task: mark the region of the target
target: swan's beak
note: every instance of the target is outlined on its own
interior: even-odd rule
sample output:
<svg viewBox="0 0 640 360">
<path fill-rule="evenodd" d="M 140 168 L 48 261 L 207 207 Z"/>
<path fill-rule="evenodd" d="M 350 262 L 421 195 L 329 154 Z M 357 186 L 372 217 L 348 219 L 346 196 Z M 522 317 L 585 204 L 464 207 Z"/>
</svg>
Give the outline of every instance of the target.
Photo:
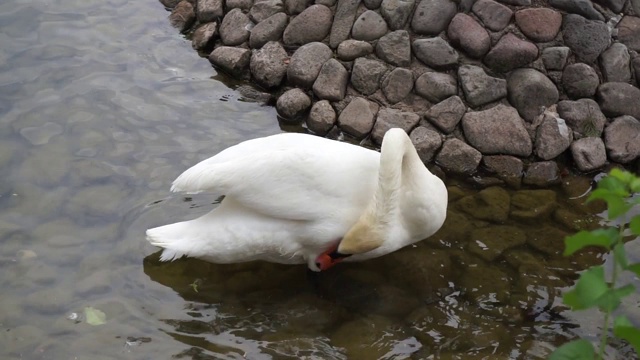
<svg viewBox="0 0 640 360">
<path fill-rule="evenodd" d="M 322 271 L 326 270 L 340 262 L 352 254 L 343 254 L 338 252 L 338 247 L 340 242 L 337 243 L 321 254 L 316 258 L 316 266 Z"/>
</svg>

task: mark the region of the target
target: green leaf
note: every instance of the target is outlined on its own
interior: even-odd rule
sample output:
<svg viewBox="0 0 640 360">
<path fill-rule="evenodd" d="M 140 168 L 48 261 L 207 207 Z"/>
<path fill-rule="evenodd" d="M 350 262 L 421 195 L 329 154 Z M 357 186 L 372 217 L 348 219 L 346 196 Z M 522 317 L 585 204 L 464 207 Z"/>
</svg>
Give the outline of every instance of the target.
<svg viewBox="0 0 640 360">
<path fill-rule="evenodd" d="M 602 296 L 606 294 L 609 290 L 608 286 L 604 278 L 604 268 L 601 266 L 594 266 L 581 274 L 576 284 L 575 288 L 568 292 L 563 297 L 563 302 L 575 310 L 582 310 L 599 305 L 599 301 Z"/>
<path fill-rule="evenodd" d="M 625 184 L 629 184 L 635 177 L 633 174 L 625 170 L 622 170 L 618 168 L 613 168 L 608 175 L 609 176 L 617 179 L 621 182 Z"/>
<path fill-rule="evenodd" d="M 614 335 L 619 338 L 623 339 L 630 343 L 635 349 L 636 353 L 640 355 L 640 329 L 635 328 L 629 320 L 624 316 L 618 316 L 614 321 Z"/>
<path fill-rule="evenodd" d="M 599 188 L 593 191 L 586 202 L 589 202 L 595 199 L 599 199 L 603 200 L 607 203 L 608 213 L 608 218 L 613 219 L 628 212 L 631 208 L 633 206 L 624 200 L 630 195 L 623 189 L 620 193 L 613 190 Z"/>
<path fill-rule="evenodd" d="M 640 192 L 640 178 L 635 177 L 630 183 L 629 186 L 631 190 L 633 193 L 637 193 Z"/>
<path fill-rule="evenodd" d="M 613 194 L 620 195 L 624 197 L 629 195 L 628 194 L 626 183 L 617 178 L 612 176 L 607 176 L 600 180 L 597 185 L 597 189 L 609 190 Z"/>
<path fill-rule="evenodd" d="M 565 344 L 559 347 L 553 352 L 549 358 L 549 360 L 593 360 L 595 356 L 595 351 L 592 344 L 588 341 L 584 339 L 578 339 Z"/>
<path fill-rule="evenodd" d="M 621 299 L 635 292 L 635 287 L 632 285 L 627 285 L 621 288 L 613 289 L 608 289 L 602 296 L 597 299 L 595 303 L 601 310 L 605 312 L 609 312 L 613 311 L 619 307 Z"/>
<path fill-rule="evenodd" d="M 640 263 L 636 263 L 627 266 L 626 270 L 630 271 L 634 273 L 639 277 L 640 277 Z"/>
<path fill-rule="evenodd" d="M 628 262 L 623 242 L 619 242 L 614 246 L 613 251 L 615 261 L 622 269 L 626 269 L 628 265 Z"/>
<path fill-rule="evenodd" d="M 629 228 L 630 228 L 632 233 L 636 235 L 640 235 L 640 215 L 637 215 L 632 218 L 629 224 Z"/>
<path fill-rule="evenodd" d="M 98 309 L 96 309 L 92 307 L 86 307 L 84 308 L 85 318 L 87 323 L 94 326 L 101 325 L 105 323 L 106 323 L 106 317 L 105 313 Z"/>
<path fill-rule="evenodd" d="M 605 229 L 597 229 L 589 232 L 584 230 L 581 231 L 576 234 L 569 236 L 565 238 L 565 247 L 564 256 L 568 256 L 573 254 L 577 251 L 589 246 L 598 246 L 603 247 L 608 250 L 610 250 L 612 244 L 616 242 L 619 236 L 618 231 L 614 228 L 607 228 Z"/>
</svg>

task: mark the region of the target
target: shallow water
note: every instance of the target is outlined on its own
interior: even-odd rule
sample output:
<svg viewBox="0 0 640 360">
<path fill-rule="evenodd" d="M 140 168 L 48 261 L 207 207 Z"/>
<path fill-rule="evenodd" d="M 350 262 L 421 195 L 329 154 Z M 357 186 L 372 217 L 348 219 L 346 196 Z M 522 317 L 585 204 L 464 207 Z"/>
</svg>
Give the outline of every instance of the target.
<svg viewBox="0 0 640 360">
<path fill-rule="evenodd" d="M 560 290 L 573 282 L 575 270 L 602 259 L 596 254 L 584 254 L 577 260 L 566 261 L 556 254 L 562 238 L 574 225 L 587 226 L 601 209 L 580 206 L 590 181 L 569 178 L 565 187 L 555 189 L 556 200 L 538 205 L 544 216 L 513 212 L 515 204 L 545 198 L 541 192 L 529 199 L 523 192 L 491 190 L 476 196 L 476 190 L 450 182 L 452 204 L 449 218 L 442 232 L 417 246 L 370 262 L 339 266 L 317 277 L 308 277 L 304 266 L 283 266 L 261 263 L 219 266 L 195 260 L 159 264 L 157 250 L 145 243 L 143 233 L 146 228 L 195 217 L 213 207 L 214 199 L 199 196 L 189 199 L 168 194 L 169 183 L 184 169 L 236 142 L 281 131 L 273 108 L 241 100 L 226 77 L 217 74 L 168 23 L 166 11 L 155 1 L 13 1 L 0 3 L 0 168 L 4 175 L 0 187 L 0 358 L 7 359 L 271 359 L 538 358 L 574 334 L 589 335 L 597 328 L 596 317 L 571 314 L 558 307 Z M 504 219 L 498 220 L 477 201 L 483 196 L 512 204 Z M 90 306 L 105 314 L 104 325 L 91 326 Z M 509 241 L 510 250 L 499 243 L 488 242 L 500 236 Z"/>
</svg>

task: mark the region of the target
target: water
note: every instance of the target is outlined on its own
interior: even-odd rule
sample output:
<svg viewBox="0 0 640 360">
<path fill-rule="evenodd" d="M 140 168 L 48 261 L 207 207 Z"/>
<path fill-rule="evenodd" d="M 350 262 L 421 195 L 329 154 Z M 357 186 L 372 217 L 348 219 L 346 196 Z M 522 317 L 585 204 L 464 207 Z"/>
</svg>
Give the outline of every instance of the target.
<svg viewBox="0 0 640 360">
<path fill-rule="evenodd" d="M 195 217 L 213 207 L 215 200 L 201 195 L 191 199 L 168 194 L 169 183 L 188 166 L 242 140 L 280 132 L 274 108 L 242 101 L 228 78 L 216 73 L 166 21 L 167 13 L 156 0 L 136 1 L 14 1 L 0 3 L 0 168 L 4 175 L 0 187 L 0 357 L 4 359 L 358 359 L 453 358 L 476 359 L 539 358 L 575 334 L 592 336 L 599 326 L 595 314 L 576 316 L 558 307 L 560 291 L 575 279 L 575 271 L 603 259 L 589 252 L 569 262 L 557 255 L 558 245 L 575 224 L 590 223 L 601 209 L 582 206 L 579 196 L 589 189 L 589 182 L 573 177 L 553 194 L 558 198 L 537 205 L 545 216 L 508 212 L 504 227 L 497 227 L 478 203 L 477 191 L 450 181 L 451 213 L 442 232 L 417 246 L 364 264 L 343 264 L 316 278 L 309 278 L 304 267 L 255 263 L 219 266 L 191 259 L 161 265 L 157 250 L 144 242 L 145 228 Z M 492 200 L 527 203 L 527 193 L 493 191 Z M 84 312 L 90 307 L 104 314 L 104 325 L 89 325 L 93 314 Z M 499 235 L 515 243 L 506 251 L 490 240 Z M 533 199 L 543 199 L 550 193 L 536 193 Z"/>
</svg>

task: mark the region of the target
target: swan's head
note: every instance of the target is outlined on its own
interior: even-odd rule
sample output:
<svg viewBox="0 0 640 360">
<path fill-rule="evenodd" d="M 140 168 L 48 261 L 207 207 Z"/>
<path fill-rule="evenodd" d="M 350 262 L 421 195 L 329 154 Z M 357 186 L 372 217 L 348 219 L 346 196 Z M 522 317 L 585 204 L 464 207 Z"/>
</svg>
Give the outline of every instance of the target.
<svg viewBox="0 0 640 360">
<path fill-rule="evenodd" d="M 316 265 L 321 271 L 326 270 L 348 257 L 352 255 L 359 254 L 374 250 L 382 245 L 383 239 L 376 227 L 372 226 L 371 222 L 361 220 L 352 227 L 338 243 L 320 255 L 316 259 Z"/>
</svg>

